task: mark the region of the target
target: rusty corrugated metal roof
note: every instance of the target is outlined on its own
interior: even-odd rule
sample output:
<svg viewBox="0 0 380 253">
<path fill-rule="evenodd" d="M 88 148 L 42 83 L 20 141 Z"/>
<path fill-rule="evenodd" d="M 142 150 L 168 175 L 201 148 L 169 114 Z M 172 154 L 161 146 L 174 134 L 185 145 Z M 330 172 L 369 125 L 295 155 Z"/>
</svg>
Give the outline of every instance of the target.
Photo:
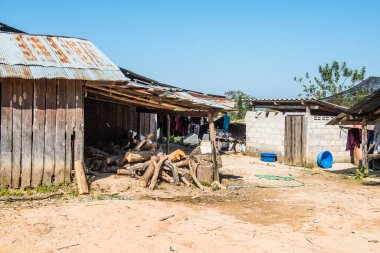
<svg viewBox="0 0 380 253">
<path fill-rule="evenodd" d="M 161 93 L 160 97 L 161 96 L 172 100 L 173 105 L 177 104 L 181 105 L 181 101 L 185 101 L 183 100 L 190 102 L 195 108 L 207 106 L 211 109 L 219 109 L 228 111 L 233 109 L 233 104 L 221 103 L 217 101 L 213 100 L 211 95 L 206 96 L 208 99 L 201 97 L 196 97 L 191 93 L 180 89 L 176 87 L 174 88 L 159 85 L 155 85 L 146 83 L 142 83 L 137 80 L 130 80 L 129 83 L 132 87 L 139 87 L 147 90 L 145 91 L 152 91 Z M 216 97 L 219 99 L 221 97 Z"/>
<path fill-rule="evenodd" d="M 15 33 L 0 32 L 0 77 L 6 77 L 34 79 L 47 78 L 51 79 L 56 78 L 101 81 L 127 81 L 127 79 L 115 64 L 111 60 L 89 41 L 81 39 L 64 37 Z"/>
</svg>

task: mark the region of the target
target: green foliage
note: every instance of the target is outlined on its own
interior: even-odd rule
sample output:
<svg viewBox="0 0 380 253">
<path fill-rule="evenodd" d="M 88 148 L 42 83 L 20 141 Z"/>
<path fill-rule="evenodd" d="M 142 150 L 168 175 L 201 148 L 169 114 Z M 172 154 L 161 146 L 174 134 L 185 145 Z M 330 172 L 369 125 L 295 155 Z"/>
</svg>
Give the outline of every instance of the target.
<svg viewBox="0 0 380 253">
<path fill-rule="evenodd" d="M 355 177 L 357 180 L 361 180 L 367 177 L 368 177 L 369 173 L 369 169 L 365 167 L 361 166 L 359 166 L 356 170 Z"/>
<path fill-rule="evenodd" d="M 207 187 L 210 187 L 211 185 L 209 182 L 201 180 L 199 180 L 200 184 Z"/>
<path fill-rule="evenodd" d="M 177 136 L 171 135 L 169 139 L 170 143 L 172 143 L 177 144 L 183 146 L 192 147 L 195 145 L 191 145 L 187 143 L 184 143 L 181 136 Z M 163 143 L 167 142 L 166 141 L 166 137 L 163 137 Z"/>
<path fill-rule="evenodd" d="M 43 184 L 43 185 L 40 186 L 35 188 L 35 192 L 40 193 L 51 193 L 58 192 L 58 191 L 60 187 L 61 186 L 54 185 L 48 186 Z"/>
<path fill-rule="evenodd" d="M 212 191 L 216 191 L 219 190 L 219 186 L 216 184 L 211 184 L 211 187 Z"/>
<path fill-rule="evenodd" d="M 40 193 L 46 194 L 49 193 L 54 193 L 59 191 L 60 189 L 64 192 L 72 191 L 76 189 L 72 189 L 66 184 L 61 184 L 59 185 L 50 185 L 52 186 L 42 185 L 37 187 L 24 189 L 19 189 L 1 188 L 0 191 L 0 197 L 21 196 L 29 196 Z"/>
<path fill-rule="evenodd" d="M 22 196 L 24 195 L 24 191 L 19 189 L 13 189 L 3 188 L 1 189 L 0 190 L 0 197 L 18 196 Z"/>
<path fill-rule="evenodd" d="M 302 166 L 306 169 L 312 169 L 314 167 L 312 163 L 306 163 Z"/>
<path fill-rule="evenodd" d="M 234 90 L 226 92 L 225 93 L 226 97 L 235 101 L 235 107 L 237 110 L 237 112 L 234 112 L 230 113 L 231 120 L 235 120 L 244 119 L 247 111 L 250 110 L 249 101 L 249 100 L 254 98 L 240 90 Z"/>
<path fill-rule="evenodd" d="M 330 64 L 328 63 L 323 66 L 319 64 L 318 71 L 319 77 L 311 77 L 307 72 L 303 78 L 294 77 L 294 81 L 303 86 L 303 94 L 299 95 L 308 98 L 322 99 L 342 92 L 350 89 L 365 78 L 366 70 L 364 66 L 359 70 L 349 68 L 346 62 L 341 63 L 334 61 Z M 339 96 L 330 102 L 340 105 L 347 106 L 351 106 L 362 99 L 370 93 L 367 91 L 358 91 L 348 96 Z"/>
</svg>

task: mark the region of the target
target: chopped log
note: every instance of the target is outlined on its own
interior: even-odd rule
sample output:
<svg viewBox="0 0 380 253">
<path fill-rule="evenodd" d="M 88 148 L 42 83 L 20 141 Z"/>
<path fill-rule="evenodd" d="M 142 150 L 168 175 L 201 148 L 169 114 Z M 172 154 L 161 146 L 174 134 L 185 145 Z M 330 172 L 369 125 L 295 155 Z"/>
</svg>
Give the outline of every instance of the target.
<svg viewBox="0 0 380 253">
<path fill-rule="evenodd" d="M 133 177 L 137 175 L 136 174 L 135 171 L 133 171 L 126 169 L 117 169 L 117 173 L 118 175 L 122 175 L 133 176 Z"/>
<path fill-rule="evenodd" d="M 151 143 L 145 143 L 141 148 L 141 150 L 147 150 L 145 151 L 153 150 L 157 149 L 157 142 L 153 142 Z"/>
<path fill-rule="evenodd" d="M 157 156 L 152 156 L 150 160 L 150 161 L 149 165 L 144 174 L 140 179 L 140 184 L 139 182 L 140 187 L 147 187 L 148 183 L 152 176 L 154 172 L 155 168 L 155 166 L 154 165 L 157 159 Z"/>
<path fill-rule="evenodd" d="M 183 160 L 179 161 L 174 163 L 174 164 L 177 168 L 184 167 L 188 166 L 188 162 L 186 160 Z"/>
<path fill-rule="evenodd" d="M 127 166 L 129 167 L 124 166 L 124 168 L 130 171 L 133 171 L 134 172 L 138 170 L 146 170 L 148 167 L 150 163 L 150 161 L 147 161 L 143 163 L 138 163 L 131 165 Z"/>
<path fill-rule="evenodd" d="M 192 150 L 192 151 L 189 156 L 191 157 L 195 155 L 199 155 L 202 154 L 201 151 L 200 147 L 198 146 L 196 147 Z"/>
<path fill-rule="evenodd" d="M 107 165 L 116 165 L 120 166 L 123 165 L 124 161 L 125 161 L 124 157 L 118 156 L 111 156 L 107 158 L 106 157 L 106 161 Z"/>
<path fill-rule="evenodd" d="M 203 185 L 199 182 L 196 176 L 196 171 L 195 173 L 196 167 L 199 164 L 195 164 L 195 169 L 194 166 L 192 166 L 190 159 L 188 159 L 189 169 L 190 167 L 189 171 L 189 175 L 190 174 L 195 184 L 202 190 L 204 190 L 204 189 Z"/>
<path fill-rule="evenodd" d="M 168 155 L 168 160 L 172 161 L 173 162 L 181 160 L 182 158 L 186 158 L 186 154 L 180 149 L 178 149 Z"/>
<path fill-rule="evenodd" d="M 103 151 L 93 147 L 89 146 L 87 147 L 86 148 L 86 152 L 92 155 L 100 155 L 105 157 L 109 157 L 111 155 Z"/>
<path fill-rule="evenodd" d="M 163 163 L 168 159 L 168 156 L 163 156 L 165 157 L 161 157 L 158 163 L 154 162 L 154 166 L 155 168 L 154 173 L 151 180 L 149 187 L 152 190 L 154 190 L 158 177 L 160 171 Z"/>
<path fill-rule="evenodd" d="M 117 170 L 120 169 L 124 169 L 123 167 L 113 166 L 104 166 L 101 171 L 101 172 L 106 173 L 117 173 Z"/>
<path fill-rule="evenodd" d="M 207 164 L 198 164 L 196 171 L 196 175 L 198 179 L 198 180 L 212 184 L 214 176 L 213 173 L 213 164 L 211 163 Z"/>
<path fill-rule="evenodd" d="M 201 164 L 208 163 L 213 163 L 213 159 L 211 154 L 203 154 L 205 155 L 199 154 L 201 155 L 194 155 L 190 157 L 196 162 Z M 217 164 L 218 168 L 221 168 L 222 166 L 222 161 L 221 156 L 217 156 Z"/>
<path fill-rule="evenodd" d="M 161 170 L 159 177 L 163 180 L 167 182 L 168 183 L 173 183 L 175 182 L 173 178 L 168 175 L 164 170 Z"/>
<path fill-rule="evenodd" d="M 119 146 L 118 145 L 114 145 L 114 143 L 110 143 L 110 144 L 104 147 L 103 146 L 103 151 L 104 151 L 110 154 L 111 155 L 121 155 L 121 151 Z"/>
<path fill-rule="evenodd" d="M 81 160 L 77 160 L 74 165 L 76 180 L 77 178 L 78 190 L 79 194 L 88 194 L 89 192 L 89 191 L 86 179 L 84 168 L 83 164 Z"/>
<path fill-rule="evenodd" d="M 139 163 L 131 165 L 129 163 L 128 166 L 124 166 L 124 168 L 119 168 L 116 173 L 119 175 L 125 175 L 137 177 L 137 171 L 142 170 L 146 170 L 148 167 L 150 163 L 150 161 L 148 161 L 144 163 Z"/>
<path fill-rule="evenodd" d="M 189 174 L 189 170 L 181 168 L 177 168 L 178 172 L 180 175 Z"/>
<path fill-rule="evenodd" d="M 179 185 L 180 181 L 179 182 L 178 170 L 176 166 L 172 162 L 167 160 L 167 161 L 164 162 L 165 165 L 170 168 L 173 175 L 174 180 L 177 185 Z"/>
<path fill-rule="evenodd" d="M 102 169 L 103 164 L 103 160 L 102 160 L 94 159 L 96 160 L 92 160 L 91 166 L 92 164 L 91 170 L 96 171 L 98 171 Z"/>
<path fill-rule="evenodd" d="M 125 154 L 125 160 L 129 163 L 143 162 L 148 160 L 156 153 L 153 151 L 130 151 Z"/>
<path fill-rule="evenodd" d="M 154 136 L 151 132 L 150 134 L 147 135 L 144 140 L 141 141 L 135 148 L 136 151 L 139 151 L 144 144 L 151 138 Z"/>
<path fill-rule="evenodd" d="M 190 186 L 191 186 L 190 182 L 183 176 L 180 176 L 180 179 L 185 185 L 189 187 Z"/>
</svg>

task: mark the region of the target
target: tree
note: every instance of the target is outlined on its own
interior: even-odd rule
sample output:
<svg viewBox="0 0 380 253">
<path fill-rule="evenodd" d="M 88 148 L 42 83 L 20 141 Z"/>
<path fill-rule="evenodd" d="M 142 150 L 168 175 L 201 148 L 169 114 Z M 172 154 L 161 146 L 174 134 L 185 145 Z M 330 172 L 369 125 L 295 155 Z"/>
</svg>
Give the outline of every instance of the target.
<svg viewBox="0 0 380 253">
<path fill-rule="evenodd" d="M 334 61 L 330 64 L 328 63 L 323 66 L 319 64 L 318 71 L 319 77 L 315 77 L 311 78 L 308 72 L 306 73 L 304 78 L 294 77 L 294 81 L 302 85 L 303 89 L 303 94 L 299 95 L 308 98 L 320 99 L 332 96 L 343 92 L 350 89 L 365 78 L 366 70 L 364 66 L 360 69 L 353 69 L 349 68 L 346 62 L 341 63 Z M 361 94 L 355 94 L 354 97 L 346 96 L 341 96 L 333 101 L 330 101 L 342 105 L 350 106 L 356 101 L 362 99 L 364 95 L 369 94 L 365 91 L 363 95 L 360 91 Z"/>
<path fill-rule="evenodd" d="M 231 118 L 231 120 L 235 120 L 244 119 L 245 115 L 248 110 L 250 110 L 249 102 L 248 101 L 254 98 L 240 90 L 234 90 L 226 92 L 225 93 L 226 97 L 235 101 L 235 107 L 237 110 L 237 112 L 233 112 L 230 114 Z"/>
</svg>

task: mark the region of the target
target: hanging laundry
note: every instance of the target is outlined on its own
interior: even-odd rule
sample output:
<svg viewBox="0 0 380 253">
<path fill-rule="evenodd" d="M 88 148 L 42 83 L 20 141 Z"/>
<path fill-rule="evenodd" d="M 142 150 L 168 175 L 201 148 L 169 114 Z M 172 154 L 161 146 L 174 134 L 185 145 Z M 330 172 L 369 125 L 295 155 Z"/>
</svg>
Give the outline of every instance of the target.
<svg viewBox="0 0 380 253">
<path fill-rule="evenodd" d="M 373 144 L 374 140 L 374 131 L 373 130 L 369 130 L 368 133 L 368 137 L 369 135 L 368 140 L 368 144 Z"/>
<path fill-rule="evenodd" d="M 380 122 L 376 124 L 374 130 L 374 145 L 375 143 L 374 150 L 374 154 L 379 154 L 380 152 Z"/>
<path fill-rule="evenodd" d="M 194 133 L 198 135 L 199 136 L 200 129 L 200 125 L 199 124 L 195 124 L 194 127 Z"/>
<path fill-rule="evenodd" d="M 223 121 L 223 129 L 227 131 L 229 131 L 230 117 L 228 113 L 227 112 L 224 116 Z"/>
<path fill-rule="evenodd" d="M 348 130 L 346 146 L 346 151 L 350 151 L 350 155 L 353 156 L 353 154 L 355 147 L 359 148 L 361 144 L 361 129 L 353 128 Z"/>
<path fill-rule="evenodd" d="M 181 130 L 180 129 L 181 120 L 180 122 L 180 116 L 176 116 L 175 119 L 175 126 L 174 130 L 177 131 Z"/>
</svg>

